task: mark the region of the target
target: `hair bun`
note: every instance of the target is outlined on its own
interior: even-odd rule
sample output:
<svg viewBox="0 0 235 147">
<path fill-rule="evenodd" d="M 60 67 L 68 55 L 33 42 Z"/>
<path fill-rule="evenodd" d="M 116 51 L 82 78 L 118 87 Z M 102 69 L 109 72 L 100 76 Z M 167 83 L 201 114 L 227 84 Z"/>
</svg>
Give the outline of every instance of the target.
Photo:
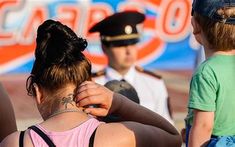
<svg viewBox="0 0 235 147">
<path fill-rule="evenodd" d="M 69 65 L 80 60 L 83 60 L 84 56 L 82 52 L 83 51 L 85 50 L 88 44 L 86 40 L 81 37 L 78 37 L 74 31 L 70 28 L 67 26 L 62 24 L 58 21 L 50 20 L 46 20 L 43 24 L 39 26 L 38 30 L 37 39 L 36 38 L 37 45 L 35 53 L 36 60 L 37 59 L 44 63 L 44 65 L 49 66 L 53 64 Z"/>
<path fill-rule="evenodd" d="M 77 46 L 80 51 L 84 51 L 86 48 L 88 44 L 86 40 L 87 39 L 84 39 L 80 37 L 78 37 L 77 40 Z"/>
</svg>

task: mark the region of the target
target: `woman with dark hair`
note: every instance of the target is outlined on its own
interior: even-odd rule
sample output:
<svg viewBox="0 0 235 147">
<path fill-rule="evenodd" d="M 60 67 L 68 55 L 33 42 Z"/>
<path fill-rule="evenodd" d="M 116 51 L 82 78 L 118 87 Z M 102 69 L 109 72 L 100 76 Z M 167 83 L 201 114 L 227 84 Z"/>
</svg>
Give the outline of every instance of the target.
<svg viewBox="0 0 235 147">
<path fill-rule="evenodd" d="M 27 81 L 27 87 L 28 93 L 34 97 L 37 103 L 38 109 L 44 121 L 39 124 L 30 127 L 24 132 L 16 132 L 8 136 L 2 143 L 2 147 L 11 146 L 26 146 L 24 147 L 38 146 L 42 147 L 51 146 L 85 147 L 90 146 L 102 147 L 119 146 L 123 147 L 142 146 L 154 147 L 161 146 L 181 146 L 181 141 L 180 136 L 175 128 L 163 118 L 157 114 L 132 102 L 121 95 L 115 94 L 103 86 L 90 81 L 91 75 L 91 64 L 87 58 L 83 55 L 82 51 L 86 48 L 87 44 L 86 40 L 77 37 L 71 29 L 57 21 L 48 20 L 39 26 L 37 34 L 35 56 L 35 60 L 31 74 Z M 111 123 L 105 123 L 99 121 L 90 115 L 103 116 L 113 112 L 120 115 L 124 119 L 130 120 L 129 122 Z M 94 104 L 98 105 L 99 108 L 89 107 Z M 135 113 L 137 109 L 138 113 Z"/>
</svg>

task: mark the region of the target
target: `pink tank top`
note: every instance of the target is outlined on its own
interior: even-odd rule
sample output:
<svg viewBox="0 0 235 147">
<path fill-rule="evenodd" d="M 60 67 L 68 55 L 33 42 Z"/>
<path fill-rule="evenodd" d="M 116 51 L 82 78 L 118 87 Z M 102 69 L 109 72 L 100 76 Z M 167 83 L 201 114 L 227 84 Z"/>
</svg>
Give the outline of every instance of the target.
<svg viewBox="0 0 235 147">
<path fill-rule="evenodd" d="M 62 132 L 56 132 L 48 131 L 38 124 L 39 125 L 35 125 L 48 136 L 56 146 L 57 147 L 88 147 L 89 143 L 89 140 L 91 136 L 94 131 L 102 122 L 99 121 L 94 118 L 90 118 L 90 119 L 86 121 L 78 126 L 70 130 Z M 32 130 L 30 130 L 30 135 L 34 146 L 37 147 L 48 147 L 48 146 L 42 138 L 36 133 Z"/>
</svg>

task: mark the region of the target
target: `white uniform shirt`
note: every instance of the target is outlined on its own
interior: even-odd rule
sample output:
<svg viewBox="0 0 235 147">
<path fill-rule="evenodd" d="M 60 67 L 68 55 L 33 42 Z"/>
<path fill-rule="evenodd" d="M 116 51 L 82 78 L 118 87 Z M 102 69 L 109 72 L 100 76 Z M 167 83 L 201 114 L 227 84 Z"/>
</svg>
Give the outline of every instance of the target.
<svg viewBox="0 0 235 147">
<path fill-rule="evenodd" d="M 134 67 L 131 68 L 128 72 L 128 73 L 123 76 L 121 75 L 115 70 L 108 66 L 105 70 L 105 74 L 93 78 L 94 81 L 98 83 L 103 85 L 107 82 L 111 80 L 121 80 L 123 79 L 130 83 L 136 90 L 138 94 L 140 101 L 140 105 L 144 106 L 149 109 L 157 113 L 162 116 L 166 119 L 173 124 L 173 122 L 169 114 L 169 112 L 167 104 L 168 94 L 163 80 L 155 77 L 151 75 L 139 71 Z"/>
</svg>

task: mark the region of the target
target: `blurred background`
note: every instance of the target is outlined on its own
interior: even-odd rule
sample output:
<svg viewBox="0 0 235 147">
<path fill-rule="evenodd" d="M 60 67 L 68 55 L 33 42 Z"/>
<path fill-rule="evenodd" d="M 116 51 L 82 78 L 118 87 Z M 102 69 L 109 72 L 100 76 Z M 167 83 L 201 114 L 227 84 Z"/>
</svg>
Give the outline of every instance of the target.
<svg viewBox="0 0 235 147">
<path fill-rule="evenodd" d="M 7 91 L 13 104 L 17 120 L 18 129 L 22 130 L 35 123 L 42 121 L 32 98 L 27 95 L 25 86 L 25 82 L 30 73 L 34 59 L 35 37 L 37 28 L 45 19 L 53 19 L 58 20 L 72 28 L 78 35 L 87 38 L 89 45 L 85 53 L 93 63 L 93 71 L 97 71 L 101 69 L 106 65 L 107 61 L 101 50 L 98 34 L 89 34 L 88 29 L 95 23 L 101 20 L 107 16 L 113 13 L 126 10 L 135 10 L 146 14 L 146 19 L 143 25 L 139 27 L 142 37 L 137 49 L 139 51 L 137 64 L 162 76 L 166 83 L 170 97 L 170 102 L 173 108 L 173 114 L 176 127 L 180 130 L 184 125 L 184 117 L 186 116 L 189 85 L 191 76 L 197 64 L 198 55 L 200 54 L 200 46 L 194 39 L 190 22 L 191 16 L 191 0 L 0 0 L 0 80 Z"/>
</svg>

